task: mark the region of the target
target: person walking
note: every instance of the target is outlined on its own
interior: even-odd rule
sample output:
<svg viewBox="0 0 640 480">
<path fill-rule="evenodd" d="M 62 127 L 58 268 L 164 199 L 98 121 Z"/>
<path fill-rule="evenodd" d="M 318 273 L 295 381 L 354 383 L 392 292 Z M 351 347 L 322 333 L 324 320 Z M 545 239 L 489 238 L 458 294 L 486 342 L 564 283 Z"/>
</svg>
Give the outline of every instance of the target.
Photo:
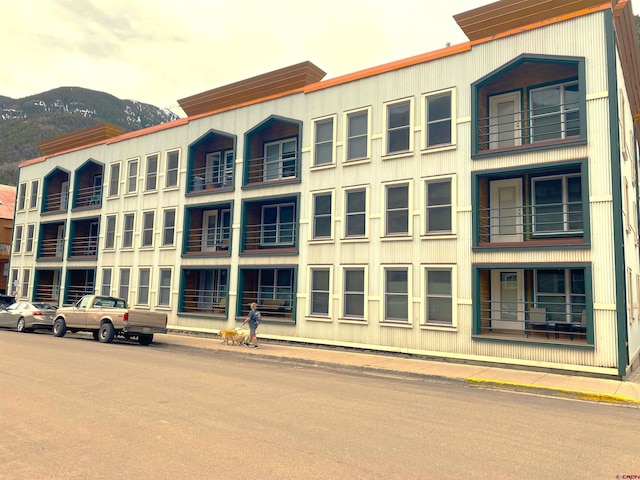
<svg viewBox="0 0 640 480">
<path fill-rule="evenodd" d="M 242 325 L 249 323 L 250 337 L 248 342 L 243 342 L 244 347 L 250 347 L 253 339 L 253 348 L 258 348 L 258 341 L 256 331 L 261 320 L 261 315 L 257 308 L 257 304 L 253 301 L 250 306 L 251 308 L 247 317 L 244 321 Z"/>
</svg>

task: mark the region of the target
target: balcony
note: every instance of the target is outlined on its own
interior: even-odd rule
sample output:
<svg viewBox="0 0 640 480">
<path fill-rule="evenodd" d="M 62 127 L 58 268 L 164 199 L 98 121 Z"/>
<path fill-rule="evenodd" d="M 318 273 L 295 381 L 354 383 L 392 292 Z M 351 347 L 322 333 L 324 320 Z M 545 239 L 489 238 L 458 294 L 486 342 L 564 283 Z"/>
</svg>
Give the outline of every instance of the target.
<svg viewBox="0 0 640 480">
<path fill-rule="evenodd" d="M 58 305 L 59 304 L 60 282 L 60 269 L 35 269 L 34 287 L 34 300 L 37 302 L 50 303 Z"/>
<path fill-rule="evenodd" d="M 273 116 L 266 120 L 247 133 L 245 143 L 248 147 L 245 155 L 244 186 L 254 186 L 299 180 L 300 174 L 300 137 L 301 123 L 297 121 Z"/>
<path fill-rule="evenodd" d="M 553 145 L 559 146 L 586 141 L 586 102 L 583 59 L 571 57 L 552 57 L 524 54 L 474 83 L 472 87 L 476 101 L 472 124 L 474 140 L 473 156 L 477 157 Z"/>
<path fill-rule="evenodd" d="M 65 290 L 65 295 L 63 304 L 68 305 L 75 304 L 82 296 L 96 293 L 95 292 L 95 269 L 69 269 L 67 272 L 67 282 Z"/>
<path fill-rule="evenodd" d="M 593 328 L 589 319 L 591 312 L 588 312 L 589 301 L 585 288 L 590 278 L 590 268 L 558 268 L 554 266 L 542 266 L 536 269 L 497 268 L 493 269 L 479 269 L 479 316 L 474 323 L 474 334 L 478 337 L 507 340 L 519 340 L 553 342 L 561 343 L 566 342 L 593 344 Z"/>
<path fill-rule="evenodd" d="M 239 296 L 240 301 L 239 312 L 240 317 L 247 317 L 251 303 L 255 302 L 261 314 L 262 321 L 284 323 L 295 323 L 294 313 L 296 309 L 296 272 L 294 268 L 243 268 L 240 275 Z"/>
<path fill-rule="evenodd" d="M 38 246 L 39 245 L 37 259 L 62 260 L 64 253 L 64 222 L 57 222 L 53 223 L 45 223 L 41 224 L 41 237 Z"/>
<path fill-rule="evenodd" d="M 103 165 L 91 160 L 90 159 L 76 170 L 74 182 L 74 192 L 72 208 L 80 208 L 84 209 L 91 208 L 100 208 L 102 203 L 103 183 Z"/>
<path fill-rule="evenodd" d="M 44 178 L 43 202 L 42 209 L 42 213 L 62 213 L 67 211 L 69 199 L 69 172 L 56 168 Z"/>
<path fill-rule="evenodd" d="M 216 315 L 227 317 L 228 313 L 228 306 L 227 302 L 228 292 L 228 270 L 225 268 L 209 268 L 205 269 L 197 268 L 192 268 L 183 270 L 183 300 L 179 310 L 184 313 L 191 313 L 203 315 Z"/>
<path fill-rule="evenodd" d="M 188 169 L 187 176 L 188 180 L 187 187 L 187 194 L 200 194 L 227 191 L 234 189 L 235 151 L 235 136 L 215 131 L 211 131 L 201 137 L 189 146 Z"/>
<path fill-rule="evenodd" d="M 186 237 L 184 254 L 188 256 L 199 255 L 230 255 L 231 245 L 231 203 L 195 207 L 191 207 L 186 210 L 185 220 L 186 224 L 185 233 Z"/>
<path fill-rule="evenodd" d="M 298 228 L 297 207 L 298 201 L 296 197 L 289 197 L 267 202 L 246 202 L 243 217 L 247 223 L 243 228 L 242 245 L 241 249 L 242 253 L 297 253 L 298 237 Z"/>
<path fill-rule="evenodd" d="M 72 222 L 70 236 L 70 246 L 68 254 L 68 259 L 87 259 L 87 257 L 94 259 L 97 255 L 99 224 L 98 219 L 84 219 Z"/>
<path fill-rule="evenodd" d="M 583 193 L 587 191 L 587 178 L 582 172 L 583 164 L 542 170 L 533 167 L 528 170 L 508 171 L 490 175 L 474 175 L 478 193 L 478 205 L 474 210 L 474 222 L 477 235 L 476 246 L 489 248 L 502 247 L 549 245 L 583 245 L 589 242 L 588 200 Z"/>
</svg>

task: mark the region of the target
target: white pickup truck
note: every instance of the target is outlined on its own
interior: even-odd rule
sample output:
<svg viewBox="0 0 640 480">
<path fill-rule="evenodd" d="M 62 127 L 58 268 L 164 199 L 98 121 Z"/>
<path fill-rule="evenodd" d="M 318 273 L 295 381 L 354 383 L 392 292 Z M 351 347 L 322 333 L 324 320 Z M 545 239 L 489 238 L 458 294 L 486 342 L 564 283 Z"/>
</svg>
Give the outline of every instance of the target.
<svg viewBox="0 0 640 480">
<path fill-rule="evenodd" d="M 115 336 L 122 336 L 128 339 L 136 339 L 142 345 L 148 345 L 152 342 L 154 333 L 166 333 L 167 315 L 163 313 L 127 309 L 126 300 L 114 297 L 97 295 L 85 295 L 72 306 L 57 308 L 53 327 L 53 335 L 57 337 L 63 337 L 68 329 L 70 332 L 88 331 L 92 332 L 94 339 L 104 343 L 111 343 Z"/>
</svg>

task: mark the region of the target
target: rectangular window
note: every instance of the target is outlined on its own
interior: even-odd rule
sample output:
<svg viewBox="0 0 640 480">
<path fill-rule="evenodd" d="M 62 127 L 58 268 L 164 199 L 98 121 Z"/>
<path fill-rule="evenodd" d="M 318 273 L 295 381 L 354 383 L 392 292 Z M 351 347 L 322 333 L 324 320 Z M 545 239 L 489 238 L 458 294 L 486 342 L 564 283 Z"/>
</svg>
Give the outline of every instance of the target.
<svg viewBox="0 0 640 480">
<path fill-rule="evenodd" d="M 537 307 L 546 309 L 548 320 L 552 322 L 566 322 L 579 321 L 586 306 L 585 274 L 584 269 L 550 269 L 546 270 L 536 270 L 536 288 L 535 295 L 537 303 Z"/>
<path fill-rule="evenodd" d="M 129 160 L 127 168 L 127 193 L 134 193 L 137 191 L 138 175 L 138 159 L 132 159 L 134 160 Z"/>
<path fill-rule="evenodd" d="M 452 269 L 436 268 L 427 268 L 425 271 L 425 309 L 423 323 L 428 324 L 445 325 L 449 326 L 453 325 L 453 296 Z"/>
<path fill-rule="evenodd" d="M 17 296 L 17 291 L 19 287 L 19 282 L 18 277 L 19 273 L 18 269 L 12 269 L 11 274 L 11 289 L 12 295 Z"/>
<path fill-rule="evenodd" d="M 166 184 L 164 185 L 168 188 L 178 186 L 179 159 L 179 151 L 174 151 L 166 153 L 166 169 L 165 178 Z"/>
<path fill-rule="evenodd" d="M 110 296 L 111 294 L 112 268 L 104 268 L 102 271 L 102 276 L 101 289 L 100 294 L 106 296 Z"/>
<path fill-rule="evenodd" d="M 263 181 L 274 180 L 290 177 L 295 177 L 297 173 L 297 138 L 294 137 L 264 144 L 264 148 Z"/>
<path fill-rule="evenodd" d="M 315 121 L 314 124 L 314 166 L 328 165 L 334 163 L 334 118 L 328 118 Z"/>
<path fill-rule="evenodd" d="M 23 271 L 23 279 L 21 292 L 21 296 L 25 298 L 29 298 L 29 294 L 30 274 L 30 270 L 26 269 L 24 270 Z"/>
<path fill-rule="evenodd" d="M 30 208 L 36 208 L 37 204 L 39 189 L 39 180 L 35 180 L 31 182 L 30 202 L 29 207 Z"/>
<path fill-rule="evenodd" d="M 445 179 L 429 180 L 425 182 L 425 223 L 426 227 L 425 234 L 445 234 L 452 233 L 453 212 L 452 203 L 452 182 L 450 178 Z"/>
<path fill-rule="evenodd" d="M 283 204 L 279 205 L 264 206 L 262 209 L 262 220 L 261 245 L 290 245 L 294 244 L 295 228 L 295 204 Z"/>
<path fill-rule="evenodd" d="M 386 153 L 391 154 L 401 152 L 409 151 L 411 147 L 411 101 L 403 101 L 386 105 Z"/>
<path fill-rule="evenodd" d="M 142 305 L 149 305 L 149 299 L 150 277 L 150 268 L 139 268 L 138 289 L 138 298 L 137 304 Z"/>
<path fill-rule="evenodd" d="M 120 163 L 110 164 L 109 186 L 109 190 L 108 195 L 111 197 L 118 196 L 119 194 L 120 167 Z"/>
<path fill-rule="evenodd" d="M 149 247 L 153 245 L 154 224 L 155 216 L 155 212 L 143 212 L 142 239 L 141 247 Z"/>
<path fill-rule="evenodd" d="M 344 309 L 343 316 L 346 318 L 351 318 L 363 320 L 365 312 L 365 268 L 344 268 L 344 293 L 343 299 Z"/>
<path fill-rule="evenodd" d="M 171 268 L 161 268 L 159 271 L 159 277 L 158 300 L 158 306 L 170 306 L 171 281 L 172 273 Z"/>
<path fill-rule="evenodd" d="M 328 239 L 332 238 L 332 192 L 324 192 L 313 195 L 313 239 L 317 240 Z"/>
<path fill-rule="evenodd" d="M 364 110 L 347 114 L 347 134 L 346 132 L 347 147 L 346 160 L 348 161 L 368 158 L 369 130 L 369 124 L 368 120 L 369 114 L 368 110 Z"/>
<path fill-rule="evenodd" d="M 120 268 L 120 276 L 118 296 L 123 299 L 128 303 L 130 282 L 130 268 Z"/>
<path fill-rule="evenodd" d="M 134 220 L 134 214 L 132 213 L 130 214 L 125 214 L 123 218 L 122 244 L 122 248 L 133 248 Z"/>
<path fill-rule="evenodd" d="M 453 113 L 453 91 L 444 92 L 425 95 L 425 148 L 431 148 L 453 144 L 453 134 L 454 130 Z"/>
<path fill-rule="evenodd" d="M 157 186 L 158 160 L 159 156 L 155 154 L 146 157 L 146 166 L 145 187 L 145 191 L 156 190 Z"/>
<path fill-rule="evenodd" d="M 347 191 L 345 197 L 345 202 L 346 206 L 345 211 L 345 237 L 364 237 L 366 234 L 366 189 L 355 190 Z"/>
<path fill-rule="evenodd" d="M 385 222 L 385 235 L 389 236 L 398 235 L 405 235 L 409 234 L 409 184 L 386 186 L 386 206 L 385 211 L 386 215 Z"/>
<path fill-rule="evenodd" d="M 579 87 L 577 81 L 563 84 L 554 85 L 530 91 L 531 119 L 531 141 L 535 142 L 566 138 L 580 135 L 579 124 Z"/>
<path fill-rule="evenodd" d="M 106 224 L 105 245 L 105 249 L 111 249 L 115 248 L 115 241 L 116 219 L 116 215 L 111 215 L 106 217 Z"/>
<path fill-rule="evenodd" d="M 310 314 L 318 316 L 329 316 L 330 287 L 330 268 L 312 268 L 311 271 Z"/>
<path fill-rule="evenodd" d="M 533 202 L 533 230 L 535 234 L 583 233 L 582 202 L 581 177 L 579 174 L 548 177 L 532 178 Z"/>
<path fill-rule="evenodd" d="M 384 320 L 409 322 L 409 280 L 407 268 L 385 268 L 384 273 L 385 296 L 384 299 Z"/>
<path fill-rule="evenodd" d="M 163 218 L 162 246 L 169 246 L 174 245 L 175 231 L 175 223 L 176 209 L 169 209 L 164 211 Z"/>
<path fill-rule="evenodd" d="M 26 196 L 26 190 L 27 184 L 25 183 L 21 183 L 18 188 L 17 210 L 22 210 L 25 208 Z"/>
<path fill-rule="evenodd" d="M 15 227 L 14 244 L 13 252 L 17 253 L 21 253 L 22 244 L 23 226 L 20 225 Z"/>
<path fill-rule="evenodd" d="M 26 238 L 25 253 L 29 253 L 33 251 L 34 234 L 35 226 L 32 224 L 28 225 L 27 226 L 27 233 Z"/>
</svg>

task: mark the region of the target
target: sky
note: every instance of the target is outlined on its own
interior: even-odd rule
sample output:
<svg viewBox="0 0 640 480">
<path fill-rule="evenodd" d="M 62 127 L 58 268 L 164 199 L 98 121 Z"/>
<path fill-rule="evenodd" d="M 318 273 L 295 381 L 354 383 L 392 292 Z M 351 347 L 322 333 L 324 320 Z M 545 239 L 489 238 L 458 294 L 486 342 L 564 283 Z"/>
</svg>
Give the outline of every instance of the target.
<svg viewBox="0 0 640 480">
<path fill-rule="evenodd" d="M 467 38 L 455 22 L 453 15 L 494 2 L 489 0 L 149 0 L 0 0 L 0 60 L 0 94 L 16 99 L 65 86 L 75 86 L 106 92 L 122 99 L 133 99 L 184 114 L 177 104 L 180 99 L 247 78 L 308 60 L 326 72 L 328 79 L 444 47 L 466 42 Z M 640 13 L 640 0 L 634 0 L 634 13 Z"/>
</svg>

